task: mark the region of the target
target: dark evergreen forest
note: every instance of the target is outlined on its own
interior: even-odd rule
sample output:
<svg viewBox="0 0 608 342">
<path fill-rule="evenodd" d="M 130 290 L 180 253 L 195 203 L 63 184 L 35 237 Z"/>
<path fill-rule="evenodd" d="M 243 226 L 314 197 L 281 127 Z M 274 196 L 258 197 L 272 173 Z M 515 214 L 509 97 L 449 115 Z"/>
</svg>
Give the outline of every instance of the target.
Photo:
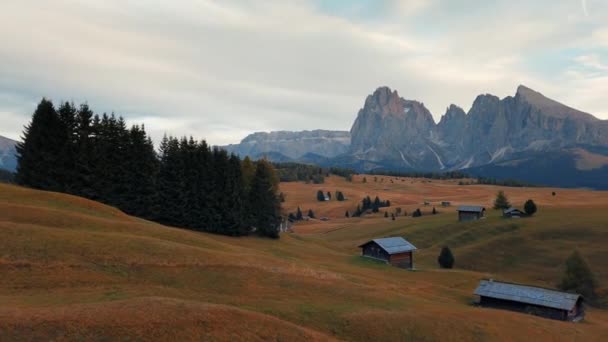
<svg viewBox="0 0 608 342">
<path fill-rule="evenodd" d="M 96 116 L 86 103 L 77 107 L 72 103 L 64 102 L 56 109 L 51 101 L 43 99 L 39 104 L 23 134 L 23 140 L 17 145 L 18 165 L 15 179 L 18 184 L 38 189 L 61 192 L 84 197 L 117 207 L 125 213 L 172 226 L 233 236 L 254 234 L 278 239 L 281 219 L 277 176 L 272 165 L 264 160 L 253 162 L 247 158 L 242 161 L 237 157 L 217 148 L 211 148 L 204 140 L 198 141 L 192 138 L 164 137 L 157 152 L 143 125 L 135 125 L 128 128 L 123 118 L 105 114 Z"/>
</svg>

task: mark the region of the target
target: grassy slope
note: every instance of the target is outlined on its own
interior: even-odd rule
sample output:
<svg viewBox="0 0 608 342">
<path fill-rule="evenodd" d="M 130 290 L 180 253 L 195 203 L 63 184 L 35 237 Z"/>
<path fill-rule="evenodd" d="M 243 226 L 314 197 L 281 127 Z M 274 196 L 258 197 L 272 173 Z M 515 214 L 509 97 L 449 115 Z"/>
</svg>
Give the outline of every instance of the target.
<svg viewBox="0 0 608 342">
<path fill-rule="evenodd" d="M 608 193 L 559 190 L 555 198 L 549 189 L 506 189 L 518 203 L 532 196 L 542 208 L 537 218 L 511 222 L 495 217 L 472 224 L 455 224 L 453 208 L 433 217 L 416 219 L 401 217 L 395 222 L 378 217 L 342 220 L 346 208 L 353 209 L 362 195 L 376 193 L 411 212 L 423 199 L 489 204 L 496 187 L 461 187 L 443 182 L 423 183 L 412 180 L 376 183 L 368 176 L 368 183 L 348 183 L 333 177 L 323 186 L 288 183 L 281 187 L 287 195 L 286 208 L 313 208 L 318 216 L 330 216 L 330 222 L 310 222 L 296 226 L 295 234 L 285 234 L 280 241 L 246 238 L 236 239 L 174 229 L 129 217 L 114 209 L 79 198 L 0 185 L 0 340 L 73 339 L 149 339 L 266 340 L 326 340 L 332 338 L 350 340 L 514 340 L 608 339 L 608 312 L 592 309 L 584 324 L 570 324 L 502 311 L 471 307 L 471 294 L 479 278 L 488 276 L 552 286 L 559 278 L 561 261 L 575 245 L 584 252 L 603 284 L 608 283 L 605 244 L 608 240 L 608 229 L 603 227 Z M 421 249 L 416 257 L 418 272 L 408 272 L 357 257 L 356 245 L 370 237 L 402 234 Z M 447 243 L 453 246 L 458 265 L 466 270 L 437 271 L 434 260 L 440 246 Z M 344 191 L 351 201 L 319 203 L 314 200 L 317 189 Z M 575 215 L 563 208 L 577 206 Z"/>
</svg>

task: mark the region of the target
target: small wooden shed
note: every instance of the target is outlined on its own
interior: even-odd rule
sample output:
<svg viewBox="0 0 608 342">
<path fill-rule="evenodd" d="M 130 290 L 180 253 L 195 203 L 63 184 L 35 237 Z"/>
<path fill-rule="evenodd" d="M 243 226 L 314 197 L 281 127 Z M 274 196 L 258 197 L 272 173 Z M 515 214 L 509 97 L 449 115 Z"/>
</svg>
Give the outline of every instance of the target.
<svg viewBox="0 0 608 342">
<path fill-rule="evenodd" d="M 486 307 L 496 308 L 526 313 L 547 318 L 566 321 L 579 321 L 583 319 L 585 314 L 583 303 L 583 297 L 578 294 L 567 293 L 549 289 L 524 285 L 502 282 L 491 280 L 482 280 L 475 291 L 475 295 L 479 296 L 479 305 Z"/>
<path fill-rule="evenodd" d="M 485 214 L 485 208 L 481 206 L 466 205 L 460 206 L 457 208 L 459 221 L 468 221 L 477 220 L 483 218 Z"/>
<path fill-rule="evenodd" d="M 414 268 L 413 252 L 418 249 L 415 246 L 401 237 L 390 237 L 371 240 L 359 246 L 362 250 L 362 256 L 384 261 L 387 263 L 397 267 L 412 269 Z"/>
</svg>

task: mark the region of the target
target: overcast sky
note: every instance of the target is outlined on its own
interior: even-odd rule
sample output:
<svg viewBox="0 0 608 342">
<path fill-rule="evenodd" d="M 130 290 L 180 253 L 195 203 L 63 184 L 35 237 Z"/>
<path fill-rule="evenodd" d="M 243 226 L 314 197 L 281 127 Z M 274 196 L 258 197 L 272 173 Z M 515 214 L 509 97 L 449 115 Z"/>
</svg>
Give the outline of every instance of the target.
<svg viewBox="0 0 608 342">
<path fill-rule="evenodd" d="M 97 112 L 116 112 L 132 123 L 143 123 L 157 141 L 164 133 L 205 138 L 212 144 L 235 143 L 253 131 L 323 129 L 349 130 L 367 95 L 382 84 L 398 90 L 401 96 L 423 102 L 438 120 L 452 102 L 468 110 L 478 93 L 492 93 L 501 97 L 512 95 L 522 83 L 550 97 L 608 120 L 608 0 L 385 0 L 254 0 L 173 0 L 1 0 L 0 9 L 0 135 L 17 138 L 41 97 L 87 103 Z"/>
</svg>

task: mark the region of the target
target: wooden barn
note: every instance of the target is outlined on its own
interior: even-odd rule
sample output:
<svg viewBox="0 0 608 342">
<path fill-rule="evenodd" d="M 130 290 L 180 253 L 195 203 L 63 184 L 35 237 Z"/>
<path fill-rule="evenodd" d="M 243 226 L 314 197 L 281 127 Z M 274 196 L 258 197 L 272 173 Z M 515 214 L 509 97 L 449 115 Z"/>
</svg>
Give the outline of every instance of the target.
<svg viewBox="0 0 608 342">
<path fill-rule="evenodd" d="M 477 220 L 483 218 L 485 214 L 485 208 L 481 206 L 474 206 L 468 205 L 466 206 L 459 206 L 457 210 L 458 211 L 458 215 L 459 221 L 468 221 Z"/>
<path fill-rule="evenodd" d="M 413 251 L 417 250 L 417 248 L 409 242 L 400 237 L 392 237 L 388 238 L 375 239 L 367 242 L 359 246 L 362 250 L 362 256 L 384 261 L 389 264 L 398 267 L 410 269 L 414 269 Z"/>
<path fill-rule="evenodd" d="M 501 282 L 490 280 L 482 280 L 475 291 L 475 295 L 479 296 L 479 305 L 481 306 L 508 310 L 526 313 L 547 318 L 566 321 L 581 321 L 584 317 L 583 297 L 579 294 L 565 293 L 554 290 L 523 285 Z"/>
<path fill-rule="evenodd" d="M 516 208 L 508 208 L 510 209 L 505 209 L 503 212 L 503 216 L 506 218 L 520 218 L 525 216 L 526 214 L 522 211 Z"/>
</svg>

